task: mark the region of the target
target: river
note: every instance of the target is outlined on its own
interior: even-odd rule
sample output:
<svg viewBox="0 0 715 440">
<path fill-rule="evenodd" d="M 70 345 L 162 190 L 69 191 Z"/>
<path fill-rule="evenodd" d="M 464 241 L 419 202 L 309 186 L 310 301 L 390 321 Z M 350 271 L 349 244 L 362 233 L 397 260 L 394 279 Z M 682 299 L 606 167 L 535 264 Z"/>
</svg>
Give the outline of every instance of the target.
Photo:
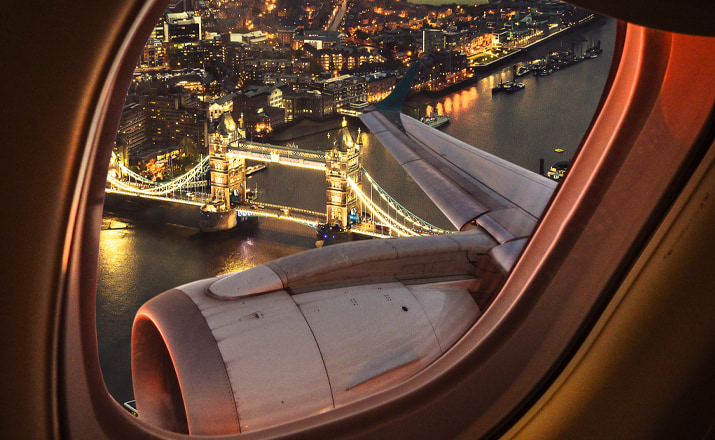
<svg viewBox="0 0 715 440">
<path fill-rule="evenodd" d="M 108 197 L 100 240 L 97 294 L 97 328 L 100 362 L 107 387 L 111 395 L 120 402 L 132 399 L 130 360 L 130 341 L 132 321 L 137 310 L 144 302 L 161 292 L 190 281 L 249 268 L 277 258 L 313 248 L 315 231 L 305 226 L 273 219 L 263 219 L 216 237 L 199 233 L 197 208 L 156 203 L 116 203 Z M 600 40 L 604 52 L 597 59 L 590 59 L 546 77 L 526 76 L 518 79 L 526 85 L 524 90 L 511 94 L 492 95 L 491 88 L 503 80 L 511 80 L 511 64 L 481 78 L 471 86 L 438 99 L 422 99 L 425 110 L 451 114 L 451 120 L 442 130 L 454 137 L 533 171 L 538 171 L 541 157 L 547 166 L 556 161 L 569 159 L 577 149 L 597 107 L 609 72 L 615 38 L 615 20 L 600 20 L 529 51 L 513 61 L 522 62 L 544 57 L 551 51 L 589 45 Z M 365 168 L 388 193 L 414 213 L 439 227 L 454 229 L 441 213 L 375 138 L 356 120 L 350 120 L 348 127 L 354 137 L 361 127 Z M 321 211 L 325 209 L 325 172 L 271 165 L 249 179 L 249 186 L 258 188 L 259 197 L 262 201 Z M 294 142 L 301 148 L 325 149 L 336 135 L 333 129 L 330 139 L 324 133 L 295 137 Z M 298 124 L 283 136 L 300 135 L 305 128 Z"/>
</svg>

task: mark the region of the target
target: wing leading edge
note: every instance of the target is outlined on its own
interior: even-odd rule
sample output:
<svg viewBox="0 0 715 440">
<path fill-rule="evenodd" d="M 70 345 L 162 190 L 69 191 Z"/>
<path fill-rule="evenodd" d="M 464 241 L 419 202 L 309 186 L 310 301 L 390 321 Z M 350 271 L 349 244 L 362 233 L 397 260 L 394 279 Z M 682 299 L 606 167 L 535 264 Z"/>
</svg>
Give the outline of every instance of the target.
<svg viewBox="0 0 715 440">
<path fill-rule="evenodd" d="M 362 121 L 433 201 L 455 227 L 462 229 L 473 221 L 484 229 L 500 243 L 526 237 L 531 233 L 553 192 L 556 182 L 480 150 L 399 112 L 399 106 L 395 105 L 396 100 L 405 98 L 405 83 L 410 84 L 417 68 L 413 65 L 397 86 L 392 94 L 359 117 Z M 387 101 L 392 105 L 383 105 Z"/>
</svg>

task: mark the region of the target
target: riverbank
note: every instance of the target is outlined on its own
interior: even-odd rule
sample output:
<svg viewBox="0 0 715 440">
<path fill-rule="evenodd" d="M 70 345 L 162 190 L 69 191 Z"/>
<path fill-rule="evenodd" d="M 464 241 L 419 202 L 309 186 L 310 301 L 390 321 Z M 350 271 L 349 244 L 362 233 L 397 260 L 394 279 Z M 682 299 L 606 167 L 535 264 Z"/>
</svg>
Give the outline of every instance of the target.
<svg viewBox="0 0 715 440">
<path fill-rule="evenodd" d="M 538 40 L 486 64 L 474 66 L 471 68 L 475 76 L 437 91 L 423 91 L 413 94 L 425 96 L 430 99 L 438 99 L 455 92 L 470 86 L 477 82 L 482 78 L 493 73 L 507 64 L 514 61 L 519 58 L 527 55 L 529 51 L 556 39 L 567 35 L 577 30 L 582 30 L 585 26 L 597 24 L 606 17 L 595 14 L 591 14 L 576 24 L 548 35 Z"/>
<path fill-rule="evenodd" d="M 552 33 L 540 39 L 491 62 L 474 68 L 475 73 L 472 77 L 437 91 L 427 91 L 413 92 L 408 95 L 403 106 L 403 112 L 416 118 L 423 116 L 421 109 L 434 99 L 439 99 L 469 87 L 477 83 L 485 77 L 490 75 L 511 62 L 519 61 L 520 58 L 528 56 L 529 51 L 568 35 L 576 31 L 582 31 L 586 27 L 600 24 L 606 17 L 595 14 L 591 14 L 580 22 L 569 27 Z M 319 121 L 304 119 L 291 121 L 275 129 L 264 141 L 278 144 L 295 141 L 339 129 L 343 117 L 336 114 Z"/>
<path fill-rule="evenodd" d="M 605 17 L 595 14 L 591 14 L 578 23 L 550 34 L 536 41 L 514 51 L 498 59 L 486 64 L 475 66 L 474 69 L 475 73 L 490 73 L 494 70 L 505 65 L 508 62 L 525 54 L 530 50 L 540 46 L 548 42 L 571 33 L 584 27 L 591 24 L 596 24 Z"/>
</svg>

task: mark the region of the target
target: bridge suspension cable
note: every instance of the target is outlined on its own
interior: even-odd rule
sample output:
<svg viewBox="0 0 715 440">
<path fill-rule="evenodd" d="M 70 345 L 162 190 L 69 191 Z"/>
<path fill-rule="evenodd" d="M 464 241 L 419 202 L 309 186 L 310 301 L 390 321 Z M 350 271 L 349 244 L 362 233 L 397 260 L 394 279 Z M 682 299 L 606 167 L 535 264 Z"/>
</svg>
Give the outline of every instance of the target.
<svg viewBox="0 0 715 440">
<path fill-rule="evenodd" d="M 451 232 L 435 226 L 418 217 L 398 202 L 385 191 L 370 175 L 362 166 L 361 171 L 374 190 L 376 190 L 379 197 L 387 202 L 388 208 L 386 213 L 384 210 L 361 190 L 359 186 L 350 178 L 348 178 L 349 185 L 356 191 L 359 200 L 367 207 L 371 214 L 386 225 L 391 227 L 399 236 L 410 236 L 419 235 L 423 233 L 430 234 L 443 234 Z M 395 213 L 395 217 L 390 216 L 389 212 L 391 207 Z M 403 221 L 397 220 L 397 216 L 401 217 Z"/>
<path fill-rule="evenodd" d="M 209 156 L 205 156 L 196 166 L 186 173 L 171 181 L 164 183 L 159 183 L 153 182 L 137 174 L 120 164 L 117 164 L 121 170 L 142 183 L 143 188 L 139 188 L 126 182 L 109 175 L 107 180 L 118 189 L 134 193 L 145 196 L 160 196 L 168 194 L 174 191 L 202 186 L 206 181 L 202 178 L 209 169 Z"/>
<path fill-rule="evenodd" d="M 150 184 L 154 184 L 156 183 L 124 166 L 118 159 L 115 152 L 112 150 L 111 161 L 111 165 L 115 166 L 115 167 L 119 168 L 122 173 L 128 176 L 129 180 L 133 179 L 136 181 L 145 183 Z"/>
</svg>

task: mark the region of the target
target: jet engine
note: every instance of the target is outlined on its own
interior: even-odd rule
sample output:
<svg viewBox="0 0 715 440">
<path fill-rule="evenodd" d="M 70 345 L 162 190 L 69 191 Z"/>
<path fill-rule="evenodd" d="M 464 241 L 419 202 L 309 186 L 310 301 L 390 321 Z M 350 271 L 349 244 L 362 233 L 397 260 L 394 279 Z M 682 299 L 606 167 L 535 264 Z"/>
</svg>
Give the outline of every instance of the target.
<svg viewBox="0 0 715 440">
<path fill-rule="evenodd" d="M 504 261 L 504 255 L 515 252 L 513 244 L 499 245 L 489 235 L 478 229 L 449 235 L 345 243 L 290 256 L 245 271 L 187 284 L 163 293 L 143 305 L 136 315 L 132 337 L 132 370 L 137 410 L 141 419 L 171 431 L 195 434 L 229 434 L 259 429 L 327 411 L 370 396 L 414 376 L 448 350 L 477 319 L 512 263 Z"/>
</svg>

